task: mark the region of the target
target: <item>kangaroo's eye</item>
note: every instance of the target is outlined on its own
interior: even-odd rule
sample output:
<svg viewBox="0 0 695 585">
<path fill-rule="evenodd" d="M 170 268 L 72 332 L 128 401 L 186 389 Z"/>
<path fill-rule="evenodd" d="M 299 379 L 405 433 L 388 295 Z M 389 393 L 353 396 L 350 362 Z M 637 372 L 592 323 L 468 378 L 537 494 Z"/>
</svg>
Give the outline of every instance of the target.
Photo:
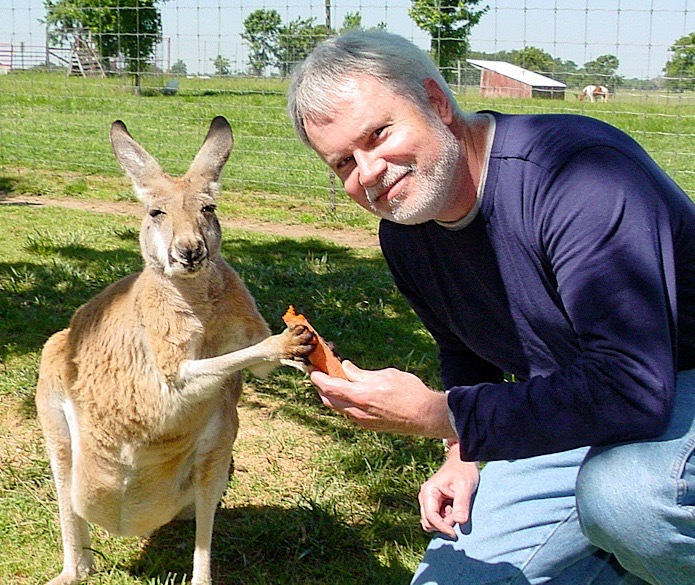
<svg viewBox="0 0 695 585">
<path fill-rule="evenodd" d="M 216 210 L 216 205 L 212 204 L 211 204 L 203 207 L 202 210 L 203 213 L 214 213 Z"/>
<path fill-rule="evenodd" d="M 150 217 L 155 218 L 159 216 L 164 215 L 164 211 L 154 208 L 156 209 L 150 209 L 148 212 L 150 216 Z"/>
</svg>

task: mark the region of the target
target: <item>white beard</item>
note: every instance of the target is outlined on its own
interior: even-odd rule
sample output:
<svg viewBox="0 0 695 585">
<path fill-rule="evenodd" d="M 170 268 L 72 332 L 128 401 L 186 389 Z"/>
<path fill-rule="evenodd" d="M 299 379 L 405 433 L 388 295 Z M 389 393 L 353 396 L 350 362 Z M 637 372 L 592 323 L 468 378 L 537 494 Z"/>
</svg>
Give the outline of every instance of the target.
<svg viewBox="0 0 695 585">
<path fill-rule="evenodd" d="M 422 167 L 415 164 L 405 165 L 389 164 L 385 173 L 378 185 L 364 189 L 372 211 L 378 216 L 398 223 L 411 225 L 425 222 L 435 218 L 453 199 L 452 184 L 461 150 L 460 143 L 441 121 L 437 119 L 433 124 L 434 140 L 440 144 L 440 153 L 434 162 L 426 167 Z M 410 188 L 404 188 L 399 195 L 387 203 L 381 203 L 375 199 L 382 193 L 408 173 L 412 174 L 411 181 L 415 181 L 415 185 L 411 183 Z"/>
</svg>

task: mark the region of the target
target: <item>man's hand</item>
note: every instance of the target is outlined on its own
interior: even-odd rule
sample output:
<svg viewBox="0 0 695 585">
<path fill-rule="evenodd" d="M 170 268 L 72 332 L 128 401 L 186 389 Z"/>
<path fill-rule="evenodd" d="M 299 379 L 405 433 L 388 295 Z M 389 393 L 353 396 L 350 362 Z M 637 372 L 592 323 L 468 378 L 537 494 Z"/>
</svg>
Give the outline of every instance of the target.
<svg viewBox="0 0 695 585">
<path fill-rule="evenodd" d="M 341 363 L 348 380 L 331 377 L 319 371 L 312 371 L 311 380 L 319 389 L 319 395 L 326 406 L 342 414 L 366 429 L 437 438 L 450 437 L 456 435 L 449 420 L 447 399 L 444 393 L 431 390 L 416 376 L 393 368 L 373 371 L 362 370 L 347 360 Z"/>
<path fill-rule="evenodd" d="M 463 524 L 469 520 L 472 499 L 479 482 L 479 471 L 476 463 L 461 461 L 459 457 L 458 445 L 454 445 L 448 454 L 447 459 L 438 472 L 422 485 L 418 498 L 420 506 L 421 524 L 424 530 L 429 532 L 438 531 L 455 539 L 454 524 Z"/>
</svg>

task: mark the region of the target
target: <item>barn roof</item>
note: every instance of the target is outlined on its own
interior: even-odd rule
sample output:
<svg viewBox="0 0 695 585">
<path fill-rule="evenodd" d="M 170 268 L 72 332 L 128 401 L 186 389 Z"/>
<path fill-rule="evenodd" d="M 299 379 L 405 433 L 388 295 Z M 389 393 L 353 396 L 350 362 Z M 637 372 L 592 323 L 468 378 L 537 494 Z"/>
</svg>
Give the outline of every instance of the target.
<svg viewBox="0 0 695 585">
<path fill-rule="evenodd" d="M 505 76 L 533 87 L 548 87 L 567 88 L 566 84 L 557 81 L 542 75 L 525 69 L 507 62 L 485 60 L 467 59 L 467 62 L 477 68 L 486 69 Z"/>
</svg>

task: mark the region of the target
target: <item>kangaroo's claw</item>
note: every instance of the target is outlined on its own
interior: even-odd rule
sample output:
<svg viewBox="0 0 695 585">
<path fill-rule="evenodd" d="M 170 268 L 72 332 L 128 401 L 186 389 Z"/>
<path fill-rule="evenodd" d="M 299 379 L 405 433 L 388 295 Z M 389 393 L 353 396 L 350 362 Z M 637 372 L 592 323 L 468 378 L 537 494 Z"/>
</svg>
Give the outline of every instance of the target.
<svg viewBox="0 0 695 585">
<path fill-rule="evenodd" d="M 285 334 L 290 336 L 287 348 L 288 352 L 287 358 L 306 362 L 309 355 L 316 349 L 317 342 L 315 334 L 309 329 L 302 325 L 294 325 L 286 329 Z"/>
</svg>

